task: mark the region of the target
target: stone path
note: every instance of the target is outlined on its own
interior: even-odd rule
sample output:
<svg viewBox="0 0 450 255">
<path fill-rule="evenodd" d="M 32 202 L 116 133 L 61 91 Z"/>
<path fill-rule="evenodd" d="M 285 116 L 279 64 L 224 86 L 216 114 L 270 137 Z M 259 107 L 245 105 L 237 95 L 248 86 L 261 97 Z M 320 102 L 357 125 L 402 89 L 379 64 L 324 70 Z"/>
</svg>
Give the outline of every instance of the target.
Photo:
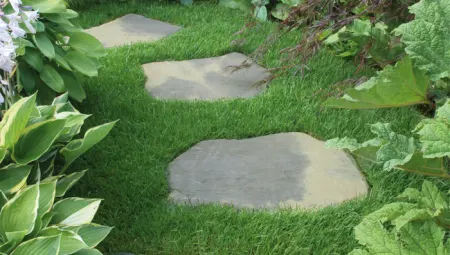
<svg viewBox="0 0 450 255">
<path fill-rule="evenodd" d="M 237 70 L 230 67 L 240 65 L 246 60 L 250 61 L 245 55 L 238 53 L 232 53 L 219 57 L 181 61 L 176 61 L 156 62 L 143 65 L 144 72 L 148 78 L 145 86 L 149 93 L 155 97 L 161 99 L 200 100 L 228 99 L 235 98 L 248 98 L 257 95 L 265 88 L 267 84 L 264 80 L 268 78 L 271 74 L 264 68 L 255 64 L 247 68 Z"/>
<path fill-rule="evenodd" d="M 154 41 L 161 39 L 176 32 L 182 28 L 180 27 L 156 20 L 151 19 L 135 14 L 129 14 L 111 22 L 86 30 L 89 33 L 95 37 L 105 45 L 105 47 L 114 47 L 143 41 L 147 42 Z"/>
<path fill-rule="evenodd" d="M 201 142 L 182 154 L 171 163 L 169 169 L 169 179 L 172 190 L 170 197 L 180 203 L 215 203 L 230 204 L 240 207 L 260 208 L 293 207 L 311 208 L 337 204 L 367 193 L 368 187 L 361 173 L 348 156 L 342 151 L 324 149 L 324 143 L 302 133 L 282 133 L 273 135 L 243 140 L 214 140 Z"/>
<path fill-rule="evenodd" d="M 358 169 L 344 152 L 324 149 L 324 143 L 302 133 L 282 133 L 262 137 L 240 140 L 214 140 L 200 142 L 174 160 L 169 166 L 170 198 L 179 203 L 213 203 L 230 204 L 238 207 L 263 208 L 290 207 L 313 208 L 336 204 L 367 193 L 368 187 L 363 177 Z M 224 56 L 193 60 L 156 62 L 143 65 L 143 69 L 148 78 L 145 86 L 151 95 L 159 99 L 202 100 L 241 98 L 250 98 L 262 92 L 267 85 L 266 79 L 271 75 L 266 69 L 255 64 L 247 68 L 234 71 L 232 66 L 238 66 L 248 59 L 245 55 L 238 53 L 231 53 Z M 108 47 L 118 46 L 143 41 L 152 41 L 160 39 L 178 31 L 179 27 L 133 14 L 129 14 L 112 22 L 87 30 Z"/>
</svg>

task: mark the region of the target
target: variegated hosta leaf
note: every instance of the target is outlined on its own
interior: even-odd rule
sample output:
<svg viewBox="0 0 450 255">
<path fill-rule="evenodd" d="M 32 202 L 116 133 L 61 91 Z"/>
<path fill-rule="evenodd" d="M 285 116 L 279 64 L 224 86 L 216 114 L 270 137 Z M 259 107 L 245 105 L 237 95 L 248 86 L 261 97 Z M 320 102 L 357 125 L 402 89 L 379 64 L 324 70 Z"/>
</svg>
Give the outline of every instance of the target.
<svg viewBox="0 0 450 255">
<path fill-rule="evenodd" d="M 34 238 L 19 245 L 10 255 L 23 255 L 38 254 L 55 255 L 59 255 L 60 245 L 60 241 L 61 237 L 58 235 L 54 236 Z"/>
<path fill-rule="evenodd" d="M 80 235 L 84 242 L 91 248 L 92 248 L 98 245 L 110 232 L 113 228 L 96 224 L 87 224 L 82 226 L 78 231 L 78 235 Z"/>
<path fill-rule="evenodd" d="M 42 230 L 39 234 L 39 236 L 55 236 L 59 235 L 61 236 L 60 243 L 60 248 L 59 255 L 67 255 L 72 254 L 80 250 L 88 247 L 81 237 L 77 234 L 71 231 L 66 230 L 62 230 L 55 226 L 53 226 Z"/>
<path fill-rule="evenodd" d="M 450 28 L 448 24 L 450 24 L 450 0 L 421 0 L 420 2 L 410 7 L 411 13 L 415 14 L 415 20 L 400 26 L 395 30 L 395 33 L 402 36 L 401 40 L 406 46 L 406 51 L 409 56 L 415 60 L 415 65 L 428 73 L 432 80 L 436 81 L 442 78 L 450 76 Z"/>
<path fill-rule="evenodd" d="M 28 177 L 33 166 L 23 165 L 19 165 L 13 164 L 7 166 L 0 169 L 0 190 L 6 194 L 18 192 L 26 183 Z"/>
<path fill-rule="evenodd" d="M 57 224 L 71 226 L 76 226 L 91 223 L 91 222 L 95 215 L 101 202 L 101 199 L 93 199 L 71 198 L 67 198 L 56 202 L 52 210 L 55 214 L 51 221 L 52 224 Z"/>
<path fill-rule="evenodd" d="M 58 180 L 56 190 L 56 195 L 57 197 L 61 197 L 64 196 L 67 191 L 77 182 L 83 177 L 87 170 L 83 170 L 85 171 L 77 172 L 73 173 L 66 176 Z"/>
<path fill-rule="evenodd" d="M 349 89 L 345 95 L 341 98 L 329 98 L 322 105 L 326 107 L 354 109 L 386 108 L 399 107 L 418 104 L 431 104 L 427 97 L 427 93 L 430 83 L 428 78 L 423 71 L 414 68 L 410 58 L 406 57 L 394 66 L 386 66 L 384 70 L 378 73 L 378 76 L 372 78 L 365 83 L 355 88 Z"/>
</svg>

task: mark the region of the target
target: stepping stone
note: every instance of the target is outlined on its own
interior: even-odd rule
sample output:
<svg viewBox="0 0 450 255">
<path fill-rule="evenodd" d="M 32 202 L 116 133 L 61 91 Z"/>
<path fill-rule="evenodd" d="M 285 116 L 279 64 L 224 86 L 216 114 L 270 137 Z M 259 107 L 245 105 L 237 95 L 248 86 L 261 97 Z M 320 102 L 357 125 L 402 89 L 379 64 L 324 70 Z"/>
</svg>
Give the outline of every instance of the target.
<svg viewBox="0 0 450 255">
<path fill-rule="evenodd" d="M 359 170 L 348 155 L 341 151 L 325 149 L 323 142 L 303 133 L 282 133 L 262 137 L 240 140 L 218 140 L 202 141 L 175 159 L 169 166 L 169 181 L 172 191 L 169 197 L 180 204 L 189 203 L 196 204 L 200 203 L 229 204 L 239 207 L 252 208 L 275 208 L 279 207 L 304 208 L 318 208 L 330 205 L 334 205 L 367 193 L 368 186 Z"/>
<path fill-rule="evenodd" d="M 148 79 L 145 86 L 151 95 L 160 99 L 199 100 L 229 99 L 236 98 L 248 98 L 256 95 L 262 91 L 267 85 L 266 79 L 270 77 L 270 73 L 264 68 L 255 64 L 249 66 L 251 67 L 236 70 L 234 67 L 241 65 L 245 60 L 249 60 L 245 55 L 238 53 L 232 53 L 219 57 L 181 61 L 174 61 L 156 62 L 143 65 L 144 71 Z"/>
<path fill-rule="evenodd" d="M 176 32 L 182 28 L 180 27 L 156 20 L 151 19 L 135 14 L 129 14 L 111 22 L 92 28 L 86 30 L 87 32 L 95 37 L 104 44 L 105 47 L 112 47 L 135 43 L 138 42 L 149 42 L 158 40 Z"/>
</svg>

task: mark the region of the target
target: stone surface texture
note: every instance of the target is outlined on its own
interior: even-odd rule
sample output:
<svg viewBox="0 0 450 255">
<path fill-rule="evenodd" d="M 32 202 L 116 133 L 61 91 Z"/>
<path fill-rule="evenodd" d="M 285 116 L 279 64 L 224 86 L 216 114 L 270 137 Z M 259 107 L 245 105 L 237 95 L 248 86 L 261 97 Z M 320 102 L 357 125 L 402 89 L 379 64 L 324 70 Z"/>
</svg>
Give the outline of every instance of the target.
<svg viewBox="0 0 450 255">
<path fill-rule="evenodd" d="M 180 27 L 156 20 L 151 19 L 135 14 L 128 14 L 111 22 L 92 28 L 86 30 L 87 32 L 95 37 L 104 44 L 105 47 L 112 47 L 130 44 L 138 42 L 149 42 L 158 40 L 176 32 L 182 28 Z"/>
<path fill-rule="evenodd" d="M 281 133 L 273 135 L 241 140 L 216 140 L 202 141 L 175 159 L 169 166 L 169 180 L 172 191 L 169 197 L 176 202 L 196 204 L 200 203 L 229 204 L 239 207 L 254 208 L 270 208 L 284 207 L 312 209 L 337 204 L 367 193 L 368 187 L 361 173 L 347 154 L 341 151 L 324 149 L 324 142 L 302 133 Z"/>
<path fill-rule="evenodd" d="M 198 100 L 230 99 L 233 98 L 246 98 L 254 96 L 262 91 L 268 85 L 265 81 L 271 74 L 264 68 L 255 64 L 250 65 L 250 67 L 237 70 L 233 67 L 239 66 L 246 60 L 250 61 L 245 55 L 238 53 L 231 53 L 226 55 L 219 57 L 181 61 L 171 61 L 150 63 L 143 66 L 144 71 L 148 79 L 145 85 L 150 94 L 159 99 Z"/>
</svg>

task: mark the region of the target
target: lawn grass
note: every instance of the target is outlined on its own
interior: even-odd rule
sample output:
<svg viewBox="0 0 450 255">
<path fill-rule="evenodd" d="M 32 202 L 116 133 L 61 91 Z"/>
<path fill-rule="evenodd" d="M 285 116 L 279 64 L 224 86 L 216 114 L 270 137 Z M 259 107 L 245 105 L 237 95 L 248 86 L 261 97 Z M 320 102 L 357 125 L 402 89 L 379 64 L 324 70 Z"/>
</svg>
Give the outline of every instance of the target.
<svg viewBox="0 0 450 255">
<path fill-rule="evenodd" d="M 98 6 L 81 12 L 81 24 L 86 28 L 106 22 L 127 13 L 136 13 L 182 26 L 183 30 L 174 35 L 155 43 L 144 43 L 110 50 L 108 56 L 102 60 L 103 67 L 98 78 L 84 80 L 88 98 L 78 108 L 83 112 L 93 114 L 88 122 L 89 126 L 120 119 L 110 136 L 74 164 L 73 169 L 90 169 L 87 175 L 70 195 L 105 198 L 95 222 L 116 227 L 100 247 L 105 252 L 125 251 L 141 254 L 345 254 L 357 246 L 353 236 L 353 228 L 364 216 L 390 201 L 406 187 L 417 187 L 424 177 L 397 171 L 383 173 L 379 167 L 363 166 L 362 170 L 371 186 L 371 193 L 366 197 L 315 212 L 303 212 L 298 210 L 264 211 L 239 210 L 231 207 L 210 205 L 196 206 L 176 206 L 167 201 L 169 189 L 166 177 L 167 166 L 176 157 L 202 140 L 225 138 L 229 139 L 254 137 L 283 132 L 304 132 L 323 140 L 339 136 L 352 136 L 363 140 L 371 137 L 367 124 L 378 122 L 391 122 L 398 132 L 406 134 L 417 124 L 420 116 L 414 108 L 356 111 L 327 109 L 321 110 L 320 105 L 324 98 L 315 94 L 321 88 L 326 89 L 336 82 L 355 76 L 356 69 L 353 64 L 323 52 L 314 57 L 310 65 L 311 71 L 303 78 L 285 74 L 275 79 L 265 93 L 252 99 L 211 102 L 158 101 L 149 96 L 144 88 L 145 78 L 140 65 L 150 62 L 168 60 L 182 60 L 218 56 L 231 52 L 251 53 L 270 32 L 273 25 L 263 24 L 246 36 L 247 42 L 244 46 L 230 46 L 234 33 L 242 28 L 246 20 L 242 13 L 207 3 L 201 3 L 190 8 L 177 5 L 165 5 L 158 2 L 132 5 L 120 4 Z M 269 68 L 281 66 L 279 50 L 298 41 L 299 34 L 293 32 L 277 43 L 260 63 Z M 365 74 L 373 74 L 372 70 L 364 70 Z"/>
</svg>

